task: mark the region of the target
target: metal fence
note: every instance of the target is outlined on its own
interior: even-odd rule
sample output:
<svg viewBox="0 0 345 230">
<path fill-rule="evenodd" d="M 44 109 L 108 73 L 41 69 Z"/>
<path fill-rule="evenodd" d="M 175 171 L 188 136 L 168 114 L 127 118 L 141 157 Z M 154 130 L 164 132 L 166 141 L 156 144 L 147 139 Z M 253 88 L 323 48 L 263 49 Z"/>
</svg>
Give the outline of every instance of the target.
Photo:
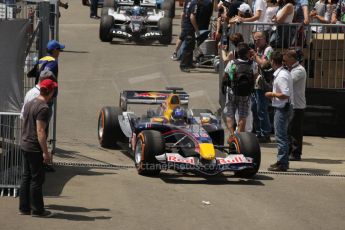
<svg viewBox="0 0 345 230">
<path fill-rule="evenodd" d="M 31 70 L 39 58 L 46 54 L 46 45 L 49 39 L 58 39 L 58 13 L 52 12 L 52 9 L 58 10 L 56 5 L 52 8 L 48 1 L 33 0 L 31 1 L 21 1 L 15 4 L 8 4 L 0 3 L 0 20 L 7 20 L 26 19 L 30 20 L 31 26 L 28 32 L 30 38 L 25 51 L 26 56 L 25 63 L 23 67 L 23 89 L 24 94 L 34 86 L 34 79 L 26 77 L 27 73 Z M 17 196 L 17 192 L 20 185 L 22 170 L 22 159 L 20 147 L 21 131 L 21 122 L 19 113 L 7 113 L 0 110 L 0 196 L 8 195 L 9 196 Z M 49 138 L 50 148 L 53 152 L 55 148 L 56 113 L 54 112 L 50 127 L 48 140 Z"/>
<path fill-rule="evenodd" d="M 21 123 L 20 114 L 2 114 L 0 117 L 0 196 L 9 195 L 17 196 L 17 191 L 19 187 L 21 178 L 22 170 L 22 156 L 20 147 L 21 131 Z"/>
<path fill-rule="evenodd" d="M 312 23 L 306 27 L 296 23 L 284 24 L 279 25 L 266 23 L 242 23 L 240 24 L 235 24 L 229 28 L 229 34 L 237 32 L 241 33 L 244 37 L 245 42 L 249 43 L 253 43 L 252 33 L 258 30 L 263 31 L 267 34 L 267 40 L 275 50 L 283 51 L 287 49 L 294 49 L 299 50 L 303 57 L 301 55 L 301 61 L 307 71 L 307 87 L 310 88 L 335 89 L 345 89 L 345 39 L 344 37 L 345 25 L 341 24 L 320 24 Z"/>
</svg>

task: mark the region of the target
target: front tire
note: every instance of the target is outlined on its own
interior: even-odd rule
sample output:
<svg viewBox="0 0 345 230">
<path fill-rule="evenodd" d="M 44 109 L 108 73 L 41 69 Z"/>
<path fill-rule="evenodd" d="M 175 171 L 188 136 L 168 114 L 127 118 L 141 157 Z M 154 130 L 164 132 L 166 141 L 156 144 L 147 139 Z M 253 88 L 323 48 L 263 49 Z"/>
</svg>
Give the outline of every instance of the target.
<svg viewBox="0 0 345 230">
<path fill-rule="evenodd" d="M 104 42 L 110 42 L 112 41 L 112 37 L 110 33 L 110 31 L 114 24 L 114 19 L 113 17 L 108 15 L 105 15 L 101 17 L 100 25 L 99 36 L 101 41 Z"/>
<path fill-rule="evenodd" d="M 152 176 L 160 174 L 160 165 L 154 156 L 163 154 L 165 151 L 165 141 L 163 137 L 160 132 L 153 130 L 145 130 L 140 132 L 137 137 L 134 155 L 135 155 L 135 164 L 138 174 L 143 175 L 147 175 Z"/>
<path fill-rule="evenodd" d="M 237 133 L 234 138 L 230 139 L 230 145 L 235 145 L 236 149 L 239 154 L 243 154 L 245 157 L 249 157 L 253 159 L 253 168 L 235 172 L 235 176 L 241 177 L 244 178 L 250 178 L 256 175 L 260 167 L 261 159 L 261 152 L 259 143 L 255 134 L 247 132 L 240 132 L 242 133 Z"/>
<path fill-rule="evenodd" d="M 159 40 L 160 43 L 166 45 L 170 44 L 172 40 L 172 19 L 170 18 L 162 18 L 159 20 L 158 27 L 161 32 L 162 32 L 162 36 Z"/>
<path fill-rule="evenodd" d="M 100 145 L 105 148 L 113 147 L 117 144 L 115 142 L 124 141 L 126 137 L 125 136 L 122 131 L 119 123 L 118 116 L 122 114 L 122 110 L 120 108 L 116 107 L 111 107 L 107 106 L 109 107 L 103 107 L 100 112 L 98 122 L 98 137 Z"/>
</svg>

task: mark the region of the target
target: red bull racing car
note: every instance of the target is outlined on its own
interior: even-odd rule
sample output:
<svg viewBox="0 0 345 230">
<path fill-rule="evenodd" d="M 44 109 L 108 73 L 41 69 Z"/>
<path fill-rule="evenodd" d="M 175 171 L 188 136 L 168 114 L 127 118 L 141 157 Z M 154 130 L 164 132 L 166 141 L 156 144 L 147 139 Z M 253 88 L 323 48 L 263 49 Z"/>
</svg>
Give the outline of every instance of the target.
<svg viewBox="0 0 345 230">
<path fill-rule="evenodd" d="M 142 175 L 157 175 L 162 170 L 172 169 L 182 172 L 193 172 L 208 175 L 215 175 L 225 171 L 234 171 L 236 176 L 247 177 L 252 177 L 259 171 L 261 156 L 260 147 L 255 135 L 251 133 L 238 133 L 228 140 L 229 145 L 224 145 L 224 131 L 221 125 L 221 119 L 213 114 L 209 109 L 188 109 L 189 95 L 182 88 L 170 87 L 163 91 L 123 91 L 120 95 L 120 107 L 103 107 L 100 112 L 98 122 L 98 139 L 102 147 L 111 147 L 118 143 L 126 143 L 134 158 L 137 171 Z M 148 109 L 146 113 L 139 116 L 128 110 L 128 104 L 158 104 L 157 110 Z"/>
</svg>

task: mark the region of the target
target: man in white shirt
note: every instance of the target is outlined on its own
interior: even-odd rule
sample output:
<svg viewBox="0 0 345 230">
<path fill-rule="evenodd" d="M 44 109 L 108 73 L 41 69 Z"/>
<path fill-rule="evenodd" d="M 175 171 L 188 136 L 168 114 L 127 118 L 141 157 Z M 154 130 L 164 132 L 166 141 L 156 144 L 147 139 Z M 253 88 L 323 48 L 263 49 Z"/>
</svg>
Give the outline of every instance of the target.
<svg viewBox="0 0 345 230">
<path fill-rule="evenodd" d="M 22 106 L 20 118 L 23 119 L 23 114 L 25 105 L 30 101 L 31 101 L 36 98 L 36 97 L 40 95 L 40 88 L 39 83 L 36 85 L 27 92 L 25 96 L 23 106 Z M 56 81 L 56 79 L 53 73 L 49 70 L 43 70 L 40 74 L 39 78 L 39 82 L 40 82 L 46 79 L 50 79 L 54 81 Z"/>
<path fill-rule="evenodd" d="M 270 171 L 286 171 L 289 167 L 289 145 L 288 136 L 287 132 L 290 114 L 292 109 L 293 95 L 293 87 L 292 78 L 290 72 L 283 67 L 283 55 L 278 51 L 274 51 L 271 55 L 271 60 L 270 60 L 272 68 L 275 70 L 274 75 L 273 88 L 273 92 L 266 92 L 265 96 L 272 99 L 272 105 L 275 109 L 274 120 L 274 124 L 275 134 L 277 145 L 278 151 L 277 158 L 277 162 L 271 165 L 268 169 Z"/>
<path fill-rule="evenodd" d="M 306 107 L 305 89 L 306 87 L 306 71 L 304 67 L 299 63 L 297 58 L 297 54 L 295 50 L 288 50 L 283 54 L 283 59 L 291 74 L 293 82 L 293 97 L 294 101 L 293 106 L 293 111 L 292 118 L 289 124 L 288 130 L 289 140 L 289 155 L 290 153 L 289 161 L 299 161 L 301 160 L 303 140 L 303 127 L 304 111 Z"/>
</svg>

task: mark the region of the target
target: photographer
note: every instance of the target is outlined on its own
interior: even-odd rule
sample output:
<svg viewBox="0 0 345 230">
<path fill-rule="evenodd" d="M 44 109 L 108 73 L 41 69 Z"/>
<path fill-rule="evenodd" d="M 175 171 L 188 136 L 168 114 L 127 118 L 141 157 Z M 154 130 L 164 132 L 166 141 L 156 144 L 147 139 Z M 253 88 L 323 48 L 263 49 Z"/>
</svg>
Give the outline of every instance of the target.
<svg viewBox="0 0 345 230">
<path fill-rule="evenodd" d="M 218 18 L 217 23 L 216 36 L 218 40 L 221 36 L 222 32 L 221 28 L 222 28 L 221 24 L 225 22 L 227 24 L 229 20 L 230 19 L 234 17 L 238 14 L 238 9 L 243 2 L 244 4 L 244 1 L 242 0 L 235 0 L 230 2 L 225 0 L 222 0 L 218 5 Z"/>
</svg>

